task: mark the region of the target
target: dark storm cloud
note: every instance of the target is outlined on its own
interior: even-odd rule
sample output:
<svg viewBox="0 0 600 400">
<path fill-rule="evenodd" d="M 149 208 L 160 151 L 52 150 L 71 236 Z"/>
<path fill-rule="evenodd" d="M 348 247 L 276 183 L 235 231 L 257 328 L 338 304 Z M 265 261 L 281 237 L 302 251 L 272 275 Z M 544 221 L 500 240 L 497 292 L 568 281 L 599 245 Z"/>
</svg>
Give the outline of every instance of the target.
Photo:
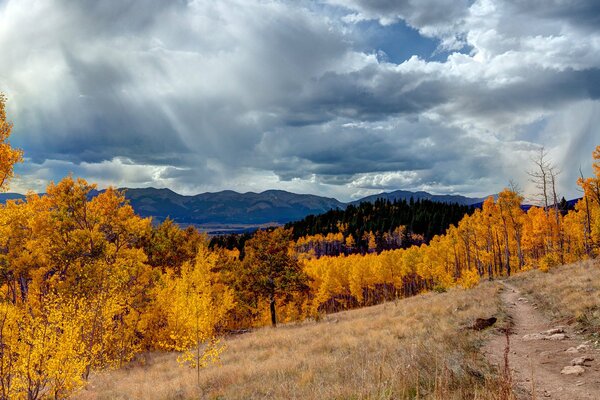
<svg viewBox="0 0 600 400">
<path fill-rule="evenodd" d="M 421 74 L 407 73 L 400 73 L 384 68 L 380 65 L 371 65 L 363 69 L 344 74 L 329 72 L 307 86 L 306 97 L 301 98 L 300 106 L 302 111 L 310 110 L 310 115 L 320 115 L 320 122 L 326 120 L 325 114 L 331 119 L 338 117 L 349 118 L 355 118 L 359 120 L 375 120 L 384 118 L 389 115 L 402 114 L 417 114 L 447 100 L 447 95 L 439 90 L 439 85 L 425 78 Z M 292 115 L 291 123 L 295 122 Z"/>
<path fill-rule="evenodd" d="M 488 175 L 502 166 L 501 160 L 490 154 L 491 144 L 466 135 L 460 129 L 443 127 L 438 124 L 417 119 L 411 122 L 403 118 L 391 118 L 386 121 L 355 124 L 339 121 L 318 127 L 289 128 L 266 135 L 261 144 L 260 153 L 272 155 L 273 160 L 268 164 L 282 179 L 305 178 L 313 174 L 320 177 L 321 181 L 331 184 L 349 184 L 365 173 L 373 178 L 362 176 L 362 188 L 394 189 L 395 181 L 386 184 L 384 179 L 377 179 L 393 171 L 409 171 L 409 174 L 400 174 L 405 183 L 436 182 L 447 186 Z M 469 148 L 475 157 L 462 157 Z"/>
<path fill-rule="evenodd" d="M 17 131 L 27 131 L 27 155 L 38 161 L 44 158 L 58 158 L 76 162 L 97 162 L 117 156 L 127 157 L 141 163 L 173 163 L 177 154 L 194 152 L 199 158 L 211 157 L 238 161 L 238 151 L 247 150 L 258 142 L 264 122 L 278 118 L 276 109 L 291 101 L 290 93 L 301 91 L 303 80 L 338 60 L 347 48 L 324 21 L 311 21 L 312 15 L 303 9 L 291 12 L 282 5 L 260 7 L 257 3 L 247 9 L 230 10 L 225 6 L 179 3 L 166 6 L 158 2 L 117 2 L 112 8 L 108 2 L 67 6 L 63 1 L 51 10 L 70 22 L 70 29 L 49 33 L 58 35 L 55 48 L 50 54 L 33 54 L 33 60 L 47 56 L 50 60 L 39 60 L 41 70 L 50 62 L 61 65 L 62 75 L 47 85 L 62 92 L 54 106 L 61 109 L 59 123 L 51 121 L 58 116 L 57 109 L 46 113 L 43 108 L 17 126 Z M 40 88 L 10 84 L 15 98 L 38 95 Z M 19 112 L 28 115 L 27 107 L 20 107 Z M 272 19 L 266 24 L 260 20 L 261 16 Z"/>
<path fill-rule="evenodd" d="M 514 15 L 525 14 L 547 19 L 553 21 L 566 21 L 573 26 L 579 28 L 584 27 L 596 31 L 600 30 L 600 2 L 593 0 L 575 0 L 571 1 L 555 0 L 510 0 L 506 2 L 510 12 Z"/>
<path fill-rule="evenodd" d="M 390 0 L 329 0 L 330 3 L 340 5 L 359 12 L 365 18 L 379 19 L 384 23 L 391 23 L 396 20 L 404 20 L 413 26 L 418 28 L 439 26 L 444 27 L 451 26 L 466 16 L 468 11 L 469 0 L 404 0 L 400 1 Z"/>
<path fill-rule="evenodd" d="M 529 156 L 542 143 L 552 150 L 558 162 L 567 156 L 589 159 L 589 138 L 598 134 L 598 125 L 573 122 L 574 110 L 579 121 L 593 121 L 600 94 L 600 39 L 597 2 L 531 2 L 512 0 L 438 1 L 331 0 L 328 7 L 309 1 L 132 1 L 11 0 L 0 6 L 0 87 L 9 97 L 9 111 L 16 125 L 13 143 L 24 148 L 28 161 L 21 169 L 17 188 L 38 187 L 71 171 L 106 184 L 167 186 L 186 192 L 223 189 L 260 190 L 275 187 L 349 197 L 357 193 L 397 188 L 493 193 L 510 178 L 523 178 Z M 375 50 L 396 40 L 394 23 L 409 25 L 444 49 L 470 49 L 468 54 L 450 52 L 447 59 L 431 61 L 418 57 L 393 62 Z M 365 19 L 383 24 L 376 43 L 357 43 Z M 416 45 L 405 35 L 403 55 Z"/>
</svg>

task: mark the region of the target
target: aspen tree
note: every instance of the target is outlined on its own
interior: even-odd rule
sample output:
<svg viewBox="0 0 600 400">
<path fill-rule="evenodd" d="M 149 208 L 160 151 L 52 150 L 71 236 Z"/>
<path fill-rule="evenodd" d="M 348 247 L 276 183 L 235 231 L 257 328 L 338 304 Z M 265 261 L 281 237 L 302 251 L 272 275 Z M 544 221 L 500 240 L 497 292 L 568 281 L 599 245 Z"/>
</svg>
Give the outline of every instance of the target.
<svg viewBox="0 0 600 400">
<path fill-rule="evenodd" d="M 227 313 L 234 308 L 234 299 L 231 290 L 219 282 L 217 274 L 213 271 L 217 261 L 217 255 L 209 251 L 206 246 L 200 246 L 195 261 L 184 263 L 181 268 L 181 276 L 176 276 L 171 273 L 166 274 L 156 292 L 156 304 L 159 314 L 159 318 L 164 318 L 165 328 L 157 337 L 157 345 L 161 348 L 183 352 L 178 361 L 196 368 L 198 383 L 200 378 L 200 369 L 210 362 L 216 361 L 224 348 L 219 342 L 218 335 L 219 326 L 223 324 Z"/>
<path fill-rule="evenodd" d="M 7 190 L 7 185 L 14 174 L 14 165 L 22 160 L 22 150 L 12 148 L 8 139 L 11 134 L 13 126 L 7 119 L 5 107 L 6 103 L 6 97 L 0 92 L 0 192 Z"/>
</svg>

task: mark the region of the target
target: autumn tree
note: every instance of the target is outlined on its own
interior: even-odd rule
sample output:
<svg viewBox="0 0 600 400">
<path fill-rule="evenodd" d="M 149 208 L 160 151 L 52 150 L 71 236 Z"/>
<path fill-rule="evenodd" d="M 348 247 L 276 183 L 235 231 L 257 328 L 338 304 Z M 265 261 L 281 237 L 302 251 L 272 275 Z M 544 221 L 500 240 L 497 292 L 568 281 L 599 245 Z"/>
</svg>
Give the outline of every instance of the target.
<svg viewBox="0 0 600 400">
<path fill-rule="evenodd" d="M 210 251 L 206 245 L 200 245 L 194 262 L 186 262 L 182 265 L 179 277 L 170 271 L 163 276 L 155 292 L 156 297 L 154 335 L 156 345 L 160 348 L 171 350 L 182 351 L 179 361 L 196 368 L 198 383 L 200 378 L 200 369 L 209 362 L 217 359 L 224 346 L 219 346 L 218 333 L 218 328 L 223 325 L 226 315 L 234 306 L 234 298 L 231 289 L 221 283 L 218 274 L 214 271 L 217 261 L 217 254 Z"/>
<path fill-rule="evenodd" d="M 584 205 L 577 207 L 585 213 L 585 234 L 587 251 L 589 255 L 594 255 L 600 242 L 600 145 L 595 148 L 592 155 L 594 161 L 592 166 L 594 175 L 593 177 L 585 177 L 581 176 L 578 181 L 578 185 L 582 188 L 584 195 L 581 201 Z"/>
<path fill-rule="evenodd" d="M 6 100 L 5 96 L 0 92 L 0 192 L 7 189 L 7 185 L 14 173 L 13 166 L 22 160 L 22 151 L 17 149 L 13 149 L 8 140 L 13 126 L 11 122 L 7 121 L 5 108 Z"/>
<path fill-rule="evenodd" d="M 137 216 L 126 202 L 122 193 L 109 189 L 90 200 L 89 196 L 94 187 L 83 180 L 68 177 L 57 184 L 48 185 L 46 196 L 29 195 L 26 202 L 9 202 L 0 208 L 0 286 L 3 295 L 0 300 L 14 309 L 4 315 L 20 315 L 27 329 L 19 328 L 16 344 L 30 343 L 29 347 L 17 347 L 18 361 L 28 360 L 29 364 L 15 370 L 13 382 L 18 381 L 19 371 L 29 368 L 27 388 L 29 398 L 36 398 L 43 393 L 61 393 L 71 391 L 77 384 L 75 377 L 87 377 L 91 370 L 122 365 L 141 349 L 141 318 L 148 306 L 147 292 L 153 281 L 141 244 L 150 227 L 150 221 Z M 66 368 L 74 357 L 79 363 L 77 367 Z M 58 361 L 51 363 L 56 355 Z"/>
<path fill-rule="evenodd" d="M 276 303 L 277 298 L 290 298 L 295 292 L 307 290 L 307 278 L 291 249 L 292 231 L 281 228 L 277 228 L 270 232 L 265 230 L 257 231 L 254 237 L 246 243 L 246 255 L 244 259 L 244 278 L 249 289 L 258 297 L 268 301 L 272 325 L 276 326 L 277 322 Z"/>
<path fill-rule="evenodd" d="M 506 271 L 509 276 L 511 272 L 510 263 L 510 253 L 511 241 L 515 242 L 516 251 L 520 270 L 524 265 L 524 258 L 522 250 L 522 238 L 523 224 L 522 220 L 523 212 L 520 207 L 523 198 L 514 190 L 504 189 L 499 195 L 497 203 L 500 211 L 499 215 L 502 222 L 502 229 L 504 233 L 505 247 L 505 253 Z"/>
<path fill-rule="evenodd" d="M 148 257 L 148 264 L 154 267 L 159 267 L 163 269 L 170 268 L 178 271 L 184 262 L 189 261 L 193 261 L 200 245 L 204 238 L 194 227 L 190 226 L 185 229 L 182 229 L 168 217 L 157 226 L 152 228 L 151 232 L 144 245 L 144 249 Z"/>
</svg>

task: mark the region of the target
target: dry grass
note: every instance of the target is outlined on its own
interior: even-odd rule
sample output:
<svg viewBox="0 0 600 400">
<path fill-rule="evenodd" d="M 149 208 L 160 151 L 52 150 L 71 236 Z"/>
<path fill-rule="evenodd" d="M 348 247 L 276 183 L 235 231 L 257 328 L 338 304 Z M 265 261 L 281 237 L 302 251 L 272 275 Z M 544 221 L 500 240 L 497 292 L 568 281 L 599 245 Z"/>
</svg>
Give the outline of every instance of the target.
<svg viewBox="0 0 600 400">
<path fill-rule="evenodd" d="M 568 324 L 576 322 L 589 334 L 597 336 L 600 332 L 600 260 L 589 260 L 554 268 L 546 273 L 536 270 L 514 276 L 509 280 L 520 288 L 535 301 L 540 310 L 553 320 L 557 320 Z"/>
<path fill-rule="evenodd" d="M 262 329 L 227 339 L 228 348 L 222 357 L 221 365 L 214 365 L 202 370 L 201 385 L 197 388 L 194 370 L 178 366 L 174 354 L 146 354 L 127 368 L 94 376 L 87 389 L 80 391 L 76 399 L 272 399 L 411 399 L 416 398 L 439 399 L 499 399 L 501 383 L 478 351 L 486 334 L 463 329 L 477 317 L 499 316 L 503 324 L 497 284 L 487 282 L 472 290 L 455 289 L 443 294 L 430 293 L 399 301 L 357 310 L 333 314 L 319 322 L 309 322 Z"/>
</svg>

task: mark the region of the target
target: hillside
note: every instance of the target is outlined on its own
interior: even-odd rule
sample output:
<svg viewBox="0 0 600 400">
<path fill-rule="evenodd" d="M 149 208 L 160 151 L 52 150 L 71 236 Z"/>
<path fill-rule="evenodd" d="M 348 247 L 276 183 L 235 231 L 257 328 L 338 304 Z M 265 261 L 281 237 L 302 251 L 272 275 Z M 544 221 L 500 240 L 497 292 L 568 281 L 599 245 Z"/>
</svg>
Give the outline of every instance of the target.
<svg viewBox="0 0 600 400">
<path fill-rule="evenodd" d="M 559 373 L 577 355 L 597 355 L 598 350 L 589 345 L 577 354 L 565 353 L 567 348 L 597 337 L 600 327 L 600 318 L 597 311 L 600 307 L 600 265 L 588 261 L 555 268 L 548 273 L 529 271 L 504 281 L 486 282 L 470 290 L 456 288 L 444 293 L 429 293 L 376 306 L 327 315 L 323 320 L 258 329 L 250 333 L 228 337 L 225 341 L 227 348 L 219 365 L 212 365 L 201 371 L 200 389 L 195 388 L 195 370 L 179 366 L 174 353 L 145 353 L 123 369 L 93 376 L 87 388 L 74 397 L 82 400 L 123 398 L 168 399 L 174 398 L 275 399 L 368 398 L 391 399 L 421 398 L 432 399 L 532 399 L 532 389 L 538 398 L 569 399 L 595 399 L 600 392 L 598 364 L 594 361 L 587 362 L 583 376 L 570 376 Z M 527 341 L 523 336 L 558 326 L 568 333 L 568 339 Z M 509 379 L 503 375 L 505 336 L 500 330 L 512 323 L 508 364 L 512 371 Z M 499 319 L 493 327 L 480 332 L 464 328 L 472 325 L 475 318 L 495 316 Z M 578 294 L 589 293 L 584 302 Z M 514 393 L 506 389 L 512 382 Z M 493 354 L 495 344 L 499 353 Z"/>
<path fill-rule="evenodd" d="M 433 236 L 442 234 L 452 225 L 456 225 L 466 215 L 474 213 L 474 207 L 452 203 L 438 202 L 426 199 L 413 200 L 393 200 L 378 199 L 373 202 L 363 202 L 357 205 L 350 204 L 344 210 L 338 209 L 329 211 L 319 215 L 310 215 L 301 220 L 286 224 L 286 228 L 292 228 L 296 239 L 306 236 L 342 233 L 346 237 L 352 236 L 354 244 L 354 251 L 363 253 L 369 251 L 369 239 L 367 235 L 374 235 L 375 248 L 377 252 L 429 242 Z M 404 231 L 398 243 L 389 240 L 388 235 L 400 227 Z M 333 253 L 329 255 L 339 255 Z"/>
<path fill-rule="evenodd" d="M 5 201 L 12 200 L 21 200 L 25 199 L 25 196 L 21 194 L 15 193 L 0 193 L 0 204 L 3 204 L 7 202 Z"/>
<path fill-rule="evenodd" d="M 179 366 L 173 353 L 144 353 L 124 369 L 93 376 L 87 388 L 79 392 L 74 398 L 84 400 L 99 400 L 119 398 L 152 399 L 265 399 L 329 399 L 376 398 L 381 399 L 430 398 L 442 399 L 495 398 L 501 384 L 477 349 L 487 334 L 463 329 L 479 316 L 500 315 L 496 283 L 486 283 L 470 291 L 454 289 L 442 294 L 431 293 L 372 307 L 329 315 L 321 321 L 282 325 L 276 329 L 264 328 L 245 334 L 228 337 L 225 341 L 227 348 L 219 365 L 212 365 L 201 371 L 200 390 L 196 386 L 195 370 Z"/>
</svg>

